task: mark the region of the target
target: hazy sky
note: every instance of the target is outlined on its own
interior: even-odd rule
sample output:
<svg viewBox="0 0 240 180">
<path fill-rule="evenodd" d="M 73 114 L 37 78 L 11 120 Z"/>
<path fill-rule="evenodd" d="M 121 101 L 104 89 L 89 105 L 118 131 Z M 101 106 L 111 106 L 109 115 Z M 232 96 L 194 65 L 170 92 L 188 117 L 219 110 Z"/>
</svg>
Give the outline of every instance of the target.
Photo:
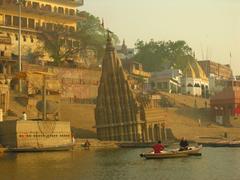
<svg viewBox="0 0 240 180">
<path fill-rule="evenodd" d="M 85 5 L 80 9 L 86 10 L 99 17 L 104 19 L 105 25 L 119 36 L 121 40 L 125 37 L 128 47 L 134 47 L 134 43 L 139 39 L 147 41 L 152 38 L 156 40 L 185 40 L 193 49 L 196 53 L 196 56 L 198 60 L 205 58 L 211 59 L 214 61 L 226 64 L 230 63 L 230 51 L 232 55 L 231 64 L 235 74 L 240 74 L 240 0 L 85 0 Z"/>
</svg>

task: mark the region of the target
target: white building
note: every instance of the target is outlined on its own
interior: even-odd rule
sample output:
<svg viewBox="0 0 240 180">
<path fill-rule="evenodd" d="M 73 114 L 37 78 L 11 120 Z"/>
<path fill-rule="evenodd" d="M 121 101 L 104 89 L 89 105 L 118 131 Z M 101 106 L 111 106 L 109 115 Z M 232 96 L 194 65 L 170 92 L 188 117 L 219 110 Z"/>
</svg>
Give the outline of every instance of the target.
<svg viewBox="0 0 240 180">
<path fill-rule="evenodd" d="M 172 92 L 177 93 L 175 92 L 180 92 L 181 86 L 181 79 L 182 75 L 183 75 L 181 70 L 179 69 L 169 69 L 159 72 L 152 72 L 151 74 L 150 83 L 152 84 L 152 88 L 156 90 L 160 90 L 165 91 L 170 93 Z"/>
<path fill-rule="evenodd" d="M 184 72 L 184 76 L 183 76 L 181 81 L 182 85 L 182 92 L 183 94 L 187 94 L 195 96 L 198 96 L 207 97 L 209 93 L 209 81 L 206 75 L 199 64 L 196 61 L 190 64 L 189 62 Z"/>
</svg>

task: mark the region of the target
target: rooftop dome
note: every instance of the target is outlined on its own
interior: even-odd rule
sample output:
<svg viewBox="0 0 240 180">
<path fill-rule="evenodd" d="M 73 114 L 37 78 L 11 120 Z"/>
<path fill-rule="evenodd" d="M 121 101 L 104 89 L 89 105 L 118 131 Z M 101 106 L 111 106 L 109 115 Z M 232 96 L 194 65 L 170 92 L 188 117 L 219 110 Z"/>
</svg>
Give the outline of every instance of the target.
<svg viewBox="0 0 240 180">
<path fill-rule="evenodd" d="M 195 61 L 192 63 L 192 66 L 195 72 L 196 76 L 196 78 L 197 78 L 207 81 L 208 79 L 205 73 L 202 68 L 198 63 L 199 62 Z"/>
<path fill-rule="evenodd" d="M 190 64 L 189 62 L 185 70 L 184 71 L 184 76 L 190 78 L 196 78 L 196 74 L 193 68 Z"/>
</svg>

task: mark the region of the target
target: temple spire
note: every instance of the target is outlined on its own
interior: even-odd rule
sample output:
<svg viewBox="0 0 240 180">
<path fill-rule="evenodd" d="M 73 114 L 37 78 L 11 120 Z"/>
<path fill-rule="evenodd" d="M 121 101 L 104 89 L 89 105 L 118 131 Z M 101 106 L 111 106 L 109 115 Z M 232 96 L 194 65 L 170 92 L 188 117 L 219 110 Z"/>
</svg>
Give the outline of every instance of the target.
<svg viewBox="0 0 240 180">
<path fill-rule="evenodd" d="M 136 105 L 136 101 L 132 92 L 126 76 L 122 67 L 120 58 L 118 57 L 112 42 L 112 38 L 111 36 L 112 32 L 108 30 L 107 35 L 106 49 L 102 64 L 102 74 L 98 91 L 98 94 L 95 112 L 95 116 L 97 132 L 98 138 L 102 140 L 132 141 L 136 141 L 140 139 L 138 137 L 139 131 L 139 127 L 138 121 L 140 116 L 137 115 L 138 111 Z"/>
<path fill-rule="evenodd" d="M 107 38 L 106 51 L 114 51 L 114 47 L 112 41 L 112 36 L 111 38 L 112 32 L 109 30 L 107 30 Z"/>
</svg>

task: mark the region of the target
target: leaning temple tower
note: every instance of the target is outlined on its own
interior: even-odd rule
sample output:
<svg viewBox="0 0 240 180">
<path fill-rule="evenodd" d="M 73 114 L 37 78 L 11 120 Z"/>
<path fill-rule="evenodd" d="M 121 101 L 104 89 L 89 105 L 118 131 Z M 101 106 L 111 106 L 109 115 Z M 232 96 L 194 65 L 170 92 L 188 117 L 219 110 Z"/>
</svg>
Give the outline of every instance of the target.
<svg viewBox="0 0 240 180">
<path fill-rule="evenodd" d="M 120 60 L 118 57 L 112 42 L 110 35 L 108 34 L 106 49 L 102 67 L 102 74 L 98 91 L 97 105 L 95 110 L 95 114 L 97 133 L 99 139 L 104 140 L 130 141 L 138 141 L 141 136 L 141 125 L 140 116 L 138 112 L 138 106 L 136 101 L 134 95 L 131 90 L 126 77 Z"/>
<path fill-rule="evenodd" d="M 145 95 L 138 92 L 134 92 L 130 87 L 127 76 L 124 71 L 119 57 L 113 46 L 110 34 L 108 34 L 106 48 L 102 66 L 102 74 L 99 87 L 96 107 L 95 112 L 95 117 L 97 133 L 97 137 L 101 140 L 114 141 L 148 142 L 154 142 L 158 140 L 166 140 L 174 137 L 170 129 L 165 127 L 165 111 L 160 106 L 158 95 L 149 94 Z"/>
</svg>

